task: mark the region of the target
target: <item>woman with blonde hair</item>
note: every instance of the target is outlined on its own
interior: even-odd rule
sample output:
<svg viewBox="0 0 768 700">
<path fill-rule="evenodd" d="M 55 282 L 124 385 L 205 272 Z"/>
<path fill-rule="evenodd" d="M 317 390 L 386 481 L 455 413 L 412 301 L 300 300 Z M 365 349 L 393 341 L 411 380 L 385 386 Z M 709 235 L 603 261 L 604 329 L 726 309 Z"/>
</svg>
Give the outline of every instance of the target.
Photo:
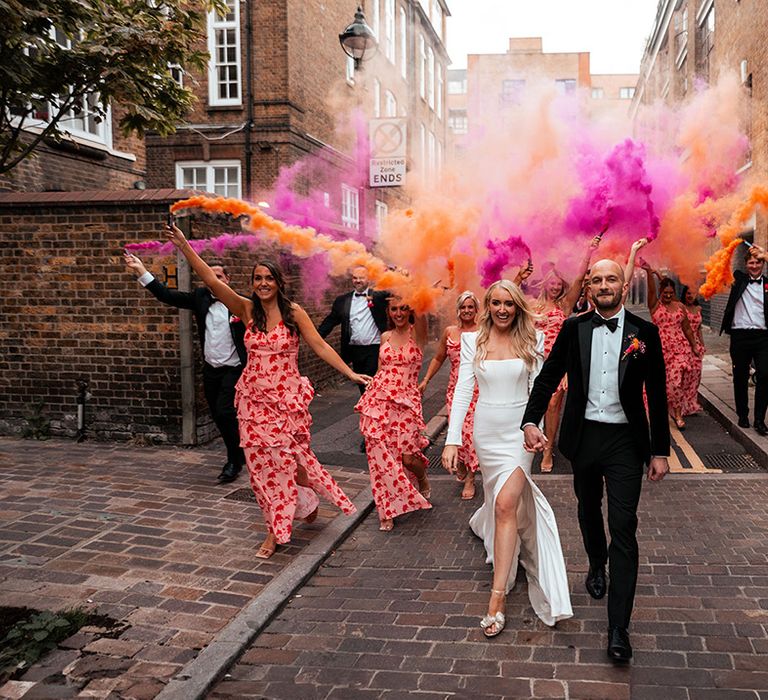
<svg viewBox="0 0 768 700">
<path fill-rule="evenodd" d="M 475 381 L 479 392 L 475 414 L 474 443 L 483 480 L 484 503 L 470 518 L 470 528 L 483 540 L 488 562 L 493 565 L 493 578 L 487 615 L 479 622 L 486 637 L 494 637 L 504 629 L 506 595 L 515 580 L 518 561 L 526 568 L 530 601 L 535 612 L 545 624 L 552 626 L 558 621 L 572 616 L 567 576 L 555 517 L 546 499 L 530 477 L 532 454 L 524 450 L 523 434 L 519 428 L 530 390 L 543 362 L 544 335 L 535 328 L 534 315 L 521 290 L 509 280 L 500 280 L 489 287 L 484 300 L 484 309 L 477 332 L 462 334 L 460 367 L 442 459 L 444 467 L 452 474 L 456 469 L 463 422 L 472 399 Z"/>
<path fill-rule="evenodd" d="M 429 382 L 442 366 L 447 356 L 450 364 L 450 372 L 446 395 L 446 405 L 450 413 L 459 370 L 461 339 L 463 333 L 477 331 L 477 318 L 480 308 L 480 302 L 472 291 L 463 291 L 456 300 L 456 313 L 458 324 L 447 326 L 441 336 L 435 355 L 431 361 L 424 378 L 418 386 L 419 391 L 423 394 Z M 457 480 L 464 483 L 461 495 L 462 500 L 471 500 L 475 494 L 475 473 L 478 468 L 478 462 L 472 442 L 472 436 L 477 389 L 476 385 L 462 428 L 462 443 L 458 450 Z"/>
<path fill-rule="evenodd" d="M 582 260 L 573 284 L 569 284 L 554 268 L 546 275 L 541 285 L 541 291 L 534 308 L 539 317 L 536 327 L 544 333 L 544 358 L 548 356 L 564 322 L 571 313 L 579 298 L 581 291 L 579 281 L 583 279 L 589 266 L 592 253 L 598 248 L 602 236 L 594 236 Z M 560 418 L 564 395 L 567 388 L 567 382 L 564 380 L 553 395 L 544 418 L 544 430 L 549 442 L 542 455 L 541 472 L 546 473 L 551 472 L 553 467 L 553 448 Z"/>
</svg>

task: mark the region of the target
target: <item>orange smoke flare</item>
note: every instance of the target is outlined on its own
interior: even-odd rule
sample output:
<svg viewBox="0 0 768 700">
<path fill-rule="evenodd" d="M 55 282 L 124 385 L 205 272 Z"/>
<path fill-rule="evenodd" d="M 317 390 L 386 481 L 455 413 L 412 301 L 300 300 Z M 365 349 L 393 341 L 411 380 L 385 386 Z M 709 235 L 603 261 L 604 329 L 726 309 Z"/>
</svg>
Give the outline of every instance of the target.
<svg viewBox="0 0 768 700">
<path fill-rule="evenodd" d="M 392 271 L 384 261 L 368 252 L 362 243 L 352 240 L 336 240 L 309 227 L 305 228 L 280 222 L 267 214 L 258 207 L 238 199 L 198 195 L 176 202 L 170 208 L 172 213 L 193 209 L 209 213 L 225 213 L 234 217 L 247 216 L 245 225 L 248 230 L 270 238 L 299 257 L 307 257 L 320 253 L 328 253 L 332 274 L 344 274 L 349 268 L 359 266 L 367 270 L 370 281 L 379 288 L 391 290 L 399 295 L 419 313 L 434 309 L 441 291 L 417 284 L 401 271 Z"/>
<path fill-rule="evenodd" d="M 748 197 L 734 212 L 728 222 L 718 233 L 720 240 L 724 247 L 713 254 L 704 266 L 707 272 L 706 281 L 700 286 L 699 293 L 706 299 L 710 299 L 713 295 L 725 290 L 733 281 L 731 262 L 736 249 L 742 240 L 736 237 L 742 232 L 745 223 L 759 205 L 768 209 L 768 186 L 758 185 L 752 188 Z"/>
</svg>

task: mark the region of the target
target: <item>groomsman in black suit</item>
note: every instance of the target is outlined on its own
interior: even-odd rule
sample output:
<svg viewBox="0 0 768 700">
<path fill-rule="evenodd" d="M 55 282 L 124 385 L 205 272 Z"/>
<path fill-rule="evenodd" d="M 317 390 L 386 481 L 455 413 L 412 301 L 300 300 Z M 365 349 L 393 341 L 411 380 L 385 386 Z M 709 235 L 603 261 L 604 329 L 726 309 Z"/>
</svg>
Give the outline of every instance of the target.
<svg viewBox="0 0 768 700">
<path fill-rule="evenodd" d="M 560 432 L 559 449 L 572 462 L 579 523 L 590 566 L 585 585 L 592 598 L 601 599 L 606 593 L 606 563 L 609 567 L 608 606 L 608 655 L 613 661 L 626 662 L 633 657 L 628 632 L 638 575 L 637 508 L 640 497 L 644 463 L 648 463 L 648 480 L 659 481 L 667 474 L 670 439 L 667 410 L 665 366 L 657 327 L 625 310 L 621 300 L 626 287 L 622 266 L 608 259 L 593 264 L 588 281 L 595 311 L 566 320 L 544 365 L 534 384 L 522 422 L 527 451 L 543 451 L 547 439 L 538 426 L 563 375 L 568 374 L 568 391 Z M 604 487 L 607 494 L 610 543 L 608 547 L 603 523 L 602 502 Z M 649 424 L 643 400 L 643 387 L 647 391 Z"/>
<path fill-rule="evenodd" d="M 203 382 L 205 396 L 214 421 L 221 434 L 227 450 L 227 461 L 218 477 L 219 483 L 229 483 L 236 479 L 245 463 L 244 453 L 240 445 L 239 429 L 235 405 L 235 386 L 247 361 L 244 339 L 245 328 L 242 322 L 233 318 L 224 304 L 216 299 L 207 287 L 199 287 L 191 292 L 182 292 L 169 289 L 148 272 L 139 258 L 126 252 L 125 257 L 126 266 L 137 276 L 139 282 L 161 302 L 176 307 L 194 311 L 203 357 Z M 219 280 L 229 284 L 229 277 L 224 265 L 211 265 Z"/>
<path fill-rule="evenodd" d="M 382 332 L 388 328 L 387 307 L 389 293 L 384 291 L 375 291 L 371 289 L 366 268 L 357 266 L 351 270 L 352 291 L 337 297 L 334 301 L 330 312 L 317 328 L 320 334 L 324 339 L 337 325 L 341 325 L 341 338 L 340 357 L 351 366 L 355 372 L 372 376 L 376 373 Z M 364 392 L 365 386 L 359 385 L 360 394 Z"/>
<path fill-rule="evenodd" d="M 730 354 L 732 361 L 732 375 L 738 426 L 749 429 L 748 387 L 750 366 L 753 362 L 756 370 L 756 386 L 754 408 L 754 429 L 762 436 L 768 435 L 768 428 L 765 422 L 766 410 L 768 406 L 768 277 L 764 276 L 765 251 L 757 246 L 751 246 L 745 258 L 746 274 L 739 270 L 734 271 L 734 279 L 727 303 L 720 332 L 730 334 Z"/>
</svg>

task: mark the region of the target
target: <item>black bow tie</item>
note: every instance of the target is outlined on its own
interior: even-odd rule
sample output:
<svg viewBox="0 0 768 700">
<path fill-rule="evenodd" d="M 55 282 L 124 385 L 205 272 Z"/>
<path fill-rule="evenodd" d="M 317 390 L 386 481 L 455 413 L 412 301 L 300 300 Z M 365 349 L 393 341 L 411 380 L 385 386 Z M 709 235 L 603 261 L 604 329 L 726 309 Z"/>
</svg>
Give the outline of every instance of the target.
<svg viewBox="0 0 768 700">
<path fill-rule="evenodd" d="M 366 297 L 367 295 L 366 293 L 362 293 L 354 292 L 354 296 L 357 297 Z"/>
<path fill-rule="evenodd" d="M 751 284 L 753 283 L 758 284 L 762 282 L 762 278 L 753 279 L 751 278 L 747 281 Z"/>
<path fill-rule="evenodd" d="M 615 332 L 618 326 L 618 318 L 614 317 L 609 319 L 604 318 L 598 314 L 594 314 L 592 318 L 592 326 L 595 327 L 606 326 L 611 333 Z"/>
</svg>

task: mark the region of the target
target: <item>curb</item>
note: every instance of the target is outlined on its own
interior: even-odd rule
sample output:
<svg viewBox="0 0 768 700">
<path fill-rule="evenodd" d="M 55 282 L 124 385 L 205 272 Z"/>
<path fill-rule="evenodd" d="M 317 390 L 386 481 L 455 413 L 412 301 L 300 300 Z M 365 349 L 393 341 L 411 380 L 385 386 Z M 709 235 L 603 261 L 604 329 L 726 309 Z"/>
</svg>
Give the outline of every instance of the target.
<svg viewBox="0 0 768 700">
<path fill-rule="evenodd" d="M 742 445 L 761 467 L 768 469 L 768 438 L 747 432 L 737 425 L 738 417 L 734 410 L 720 398 L 702 384 L 699 388 L 698 396 L 702 405 L 709 415 L 717 421 L 738 443 Z"/>
<path fill-rule="evenodd" d="M 203 700 L 214 685 L 237 660 L 288 601 L 318 569 L 327 558 L 373 510 L 374 504 L 370 487 L 366 487 L 353 501 L 357 511 L 350 516 L 339 515 L 319 534 L 307 548 L 293 558 L 290 564 L 267 585 L 258 596 L 254 599 L 230 621 L 199 654 L 178 672 L 155 698 L 155 700 Z M 447 424 L 444 406 L 428 423 L 425 431 L 431 445 Z"/>
</svg>

